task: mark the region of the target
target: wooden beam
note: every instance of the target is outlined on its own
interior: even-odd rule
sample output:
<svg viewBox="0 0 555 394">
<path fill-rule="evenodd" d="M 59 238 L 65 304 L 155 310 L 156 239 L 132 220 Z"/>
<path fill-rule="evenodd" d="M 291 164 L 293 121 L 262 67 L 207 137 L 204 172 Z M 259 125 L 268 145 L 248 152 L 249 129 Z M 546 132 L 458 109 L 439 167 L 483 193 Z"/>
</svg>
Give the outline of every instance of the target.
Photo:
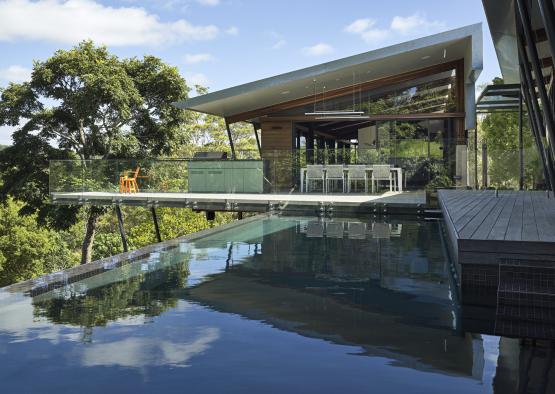
<svg viewBox="0 0 555 394">
<path fill-rule="evenodd" d="M 352 94 L 353 89 L 359 89 L 363 91 L 371 90 L 383 87 L 389 85 L 393 85 L 401 83 L 446 71 L 459 68 L 463 71 L 464 59 L 453 61 L 435 65 L 428 67 L 383 78 L 351 85 L 326 92 L 325 99 L 327 100 Z M 241 113 L 230 116 L 227 119 L 229 123 L 234 123 L 268 115 L 272 113 L 310 104 L 316 102 L 323 100 L 322 94 L 313 94 L 301 98 Z"/>
</svg>

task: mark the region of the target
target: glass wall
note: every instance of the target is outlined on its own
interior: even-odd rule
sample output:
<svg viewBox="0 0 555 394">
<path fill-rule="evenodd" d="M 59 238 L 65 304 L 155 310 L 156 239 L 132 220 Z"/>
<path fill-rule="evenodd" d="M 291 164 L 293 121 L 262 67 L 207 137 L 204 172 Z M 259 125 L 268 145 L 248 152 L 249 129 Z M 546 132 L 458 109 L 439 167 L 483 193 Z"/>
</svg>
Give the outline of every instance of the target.
<svg viewBox="0 0 555 394">
<path fill-rule="evenodd" d="M 444 113 L 457 112 L 456 71 L 453 69 L 400 83 L 367 90 L 359 86 L 353 86 L 352 91 L 337 97 L 325 90 L 325 82 L 318 82 L 314 89 L 316 96 L 314 102 L 306 105 L 272 113 L 272 116 L 297 116 L 320 111 L 361 111 L 366 115 L 399 114 Z"/>
</svg>

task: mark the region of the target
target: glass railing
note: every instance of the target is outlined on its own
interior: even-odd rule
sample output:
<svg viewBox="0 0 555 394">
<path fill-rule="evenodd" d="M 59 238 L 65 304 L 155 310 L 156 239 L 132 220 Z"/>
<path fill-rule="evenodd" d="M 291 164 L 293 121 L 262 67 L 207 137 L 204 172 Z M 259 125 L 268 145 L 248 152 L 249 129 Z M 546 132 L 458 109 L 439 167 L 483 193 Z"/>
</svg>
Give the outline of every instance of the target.
<svg viewBox="0 0 555 394">
<path fill-rule="evenodd" d="M 480 145 L 476 156 L 473 151 L 469 153 L 469 173 L 473 173 L 471 185 L 477 172 L 478 187 L 483 188 L 485 187 L 512 190 L 518 190 L 520 181 L 520 154 L 519 150 L 498 150 L 486 149 L 485 156 Z M 523 189 L 530 190 L 545 189 L 545 180 L 541 158 L 536 148 L 527 148 L 523 150 Z"/>
<path fill-rule="evenodd" d="M 307 168 L 312 165 L 335 166 L 345 166 L 345 183 L 350 165 L 363 165 L 367 167 L 369 184 L 373 165 L 386 164 L 391 167 L 399 190 L 423 190 L 434 180 L 441 178 L 447 183 L 454 182 L 455 154 L 453 149 L 442 149 L 441 144 L 422 140 L 401 140 L 374 148 L 364 149 L 352 148 L 330 149 L 263 150 L 261 160 L 258 151 L 237 151 L 234 160 L 229 152 L 226 160 L 212 160 L 187 158 L 171 159 L 134 159 L 54 160 L 50 162 L 50 194 L 71 193 L 267 193 L 300 193 L 303 189 L 301 184 Z M 340 180 L 325 186 L 325 191 L 331 193 L 344 191 Z M 317 182 L 311 189 L 314 193 L 324 193 L 324 184 Z M 361 181 L 351 189 L 364 192 L 364 180 Z"/>
</svg>

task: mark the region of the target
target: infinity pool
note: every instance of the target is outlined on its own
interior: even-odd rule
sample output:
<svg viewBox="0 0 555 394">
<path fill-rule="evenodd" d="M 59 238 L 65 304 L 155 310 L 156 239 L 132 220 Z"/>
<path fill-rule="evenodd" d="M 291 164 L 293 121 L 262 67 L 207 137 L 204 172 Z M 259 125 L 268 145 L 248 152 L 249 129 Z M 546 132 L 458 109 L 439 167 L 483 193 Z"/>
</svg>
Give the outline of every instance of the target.
<svg viewBox="0 0 555 394">
<path fill-rule="evenodd" d="M 530 392 L 553 392 L 553 366 L 541 371 L 549 355 L 524 353 L 517 340 L 465 332 L 460 320 L 460 309 L 438 223 L 412 220 L 322 219 L 307 217 L 263 217 L 248 219 L 222 230 L 216 229 L 189 240 L 174 241 L 131 254 L 125 262 L 115 257 L 96 264 L 95 270 L 61 273 L 0 290 L 0 393 L 182 392 L 186 393 L 271 392 L 325 393 L 329 392 L 418 393 L 512 393 L 521 391 L 524 378 Z M 536 369 L 523 369 L 527 354 Z"/>
</svg>

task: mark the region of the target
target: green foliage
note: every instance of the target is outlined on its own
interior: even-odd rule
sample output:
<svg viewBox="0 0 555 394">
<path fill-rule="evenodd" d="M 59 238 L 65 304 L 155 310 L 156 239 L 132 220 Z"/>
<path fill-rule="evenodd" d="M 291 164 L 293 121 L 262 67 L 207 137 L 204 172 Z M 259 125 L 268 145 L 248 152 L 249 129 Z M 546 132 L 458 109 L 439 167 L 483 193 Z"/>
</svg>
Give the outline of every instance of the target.
<svg viewBox="0 0 555 394">
<path fill-rule="evenodd" d="M 70 234 L 66 232 L 56 231 L 41 227 L 37 224 L 36 215 L 22 216 L 18 214 L 23 204 L 9 199 L 0 206 L 0 287 L 19 281 L 35 277 L 47 273 L 71 267 L 79 262 L 79 254 L 71 251 L 69 244 Z"/>
<path fill-rule="evenodd" d="M 0 201 L 4 201 L 0 209 L 0 286 L 78 264 L 88 222 L 96 228 L 92 259 L 99 259 L 122 251 L 121 240 L 114 213 L 109 209 L 97 219 L 91 215 L 91 210 L 76 206 L 59 206 L 50 204 L 49 191 L 117 190 L 119 172 L 133 170 L 150 159 L 160 157 L 191 157 L 195 150 L 229 150 L 226 128 L 222 118 L 177 109 L 172 103 L 187 98 L 190 90 L 176 68 L 166 64 L 156 57 L 121 59 L 108 52 L 107 48 L 85 41 L 73 48 L 59 51 L 45 61 L 34 63 L 31 82 L 10 84 L 0 91 L 0 124 L 15 127 L 12 146 L 0 148 Z M 218 214 L 214 223 L 209 223 L 202 214 L 183 209 L 160 208 L 158 214 L 163 239 L 169 239 L 232 220 L 231 214 Z M 126 208 L 124 214 L 130 249 L 134 249 L 156 242 L 150 211 L 138 208 Z M 159 162 L 144 169 L 151 169 L 150 178 L 141 180 L 143 190 L 148 191 L 152 184 L 166 185 L 168 191 L 183 191 L 186 187 L 186 172 L 174 162 Z M 249 157 L 257 154 L 255 138 L 251 124 L 232 124 L 232 137 L 237 151 L 246 150 Z M 77 160 L 81 160 L 80 165 L 59 161 L 56 165 L 69 168 L 48 167 L 50 160 Z M 130 160 L 126 162 L 107 160 L 100 166 L 91 164 L 93 158 Z M 206 88 L 194 86 L 199 94 L 206 93 Z"/>
<path fill-rule="evenodd" d="M 189 209 L 177 208 L 156 208 L 161 236 L 164 241 L 229 222 L 233 219 L 232 213 L 217 213 L 215 221 L 210 223 L 203 212 L 198 213 Z M 122 211 L 130 249 L 136 249 L 157 242 L 150 209 L 138 207 L 124 207 Z M 99 233 L 96 238 L 93 259 L 97 259 L 122 252 L 122 245 L 115 213 L 111 212 L 104 216 L 99 223 L 98 228 Z"/>
<path fill-rule="evenodd" d="M 185 280 L 189 274 L 188 259 L 184 258 L 181 262 L 170 266 L 164 261 L 157 264 L 166 267 L 154 273 L 145 273 L 137 272 L 137 265 L 129 265 L 118 269 L 117 280 L 104 286 L 88 290 L 86 294 L 69 294 L 64 297 L 45 299 L 36 298 L 34 312 L 36 316 L 48 318 L 52 322 L 91 328 L 97 326 L 103 326 L 111 321 L 136 316 L 154 317 L 162 313 L 169 308 L 176 307 L 177 299 L 173 290 L 183 286 Z M 153 283 L 152 277 L 149 281 L 149 276 L 156 276 L 156 287 L 145 289 L 143 286 L 145 282 Z"/>
<path fill-rule="evenodd" d="M 486 142 L 488 155 L 488 173 L 490 186 L 505 189 L 513 189 L 518 188 L 519 168 L 518 123 L 519 125 L 518 113 L 491 113 L 484 117 L 479 126 L 481 133 L 482 140 Z M 525 182 L 530 188 L 534 188 L 536 183 L 542 176 L 540 160 L 535 148 L 535 145 L 532 134 L 526 121 L 523 125 L 523 144 L 525 152 Z"/>
<path fill-rule="evenodd" d="M 26 213 L 39 212 L 40 219 L 68 227 L 76 221 L 75 211 L 70 215 L 67 209 L 53 209 L 48 202 L 48 161 L 54 159 L 82 159 L 118 157 L 141 157 L 171 154 L 183 141 L 181 126 L 188 118 L 188 112 L 176 109 L 171 103 L 188 98 L 189 89 L 177 69 L 164 64 L 160 59 L 150 56 L 122 60 L 109 53 L 105 46 L 96 47 L 91 41 L 85 41 L 70 50 L 60 50 L 44 62 L 35 62 L 30 83 L 11 84 L 0 92 L 0 124 L 18 127 L 13 135 L 14 145 L 0 152 L 0 170 L 3 174 L 3 184 L 0 195 L 4 200 L 10 195 L 25 201 Z"/>
<path fill-rule="evenodd" d="M 429 163 L 428 166 L 428 170 L 430 174 L 430 181 L 426 186 L 426 190 L 430 191 L 434 191 L 438 189 L 444 188 L 448 188 L 454 186 L 454 182 L 451 177 L 449 177 L 447 169 L 443 163 Z"/>
</svg>

